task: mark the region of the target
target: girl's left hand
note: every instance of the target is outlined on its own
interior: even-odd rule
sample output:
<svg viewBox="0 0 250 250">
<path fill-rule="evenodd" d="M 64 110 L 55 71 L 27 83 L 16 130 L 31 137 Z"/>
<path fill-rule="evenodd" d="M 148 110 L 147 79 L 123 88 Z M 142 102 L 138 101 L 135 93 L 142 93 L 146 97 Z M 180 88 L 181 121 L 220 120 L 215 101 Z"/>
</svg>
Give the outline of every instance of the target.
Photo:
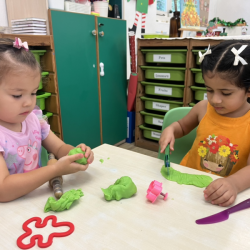
<svg viewBox="0 0 250 250">
<path fill-rule="evenodd" d="M 206 201 L 210 202 L 215 205 L 218 205 L 224 207 L 231 205 L 235 200 L 237 196 L 238 192 L 236 187 L 230 177 L 226 177 L 228 178 L 220 178 L 212 182 L 204 191 L 204 197 Z"/>
<path fill-rule="evenodd" d="M 87 161 L 89 165 L 90 164 L 92 163 L 94 159 L 94 155 L 93 151 L 90 150 L 92 149 L 84 144 L 78 144 L 80 145 L 76 146 L 76 148 L 81 148 L 83 152 L 84 151 L 85 153 L 85 157 L 89 159 Z"/>
</svg>

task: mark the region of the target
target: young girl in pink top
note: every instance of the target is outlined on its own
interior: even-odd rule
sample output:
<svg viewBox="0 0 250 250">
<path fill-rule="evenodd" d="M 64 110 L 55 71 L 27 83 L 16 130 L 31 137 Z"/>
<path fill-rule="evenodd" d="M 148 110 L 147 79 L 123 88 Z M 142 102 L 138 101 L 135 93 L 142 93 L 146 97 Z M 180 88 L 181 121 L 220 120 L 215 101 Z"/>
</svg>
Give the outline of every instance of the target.
<svg viewBox="0 0 250 250">
<path fill-rule="evenodd" d="M 84 171 L 88 168 L 88 165 L 81 165 L 73 162 L 83 157 L 83 153 L 71 156 L 67 156 L 70 150 L 75 147 L 66 144 L 50 131 L 50 127 L 42 118 L 42 113 L 40 109 L 36 107 L 36 95 L 41 77 L 41 71 L 40 66 L 33 55 L 29 50 L 26 42 L 22 43 L 20 39 L 16 38 L 15 41 L 8 39 L 0 39 L 0 202 L 5 202 L 13 200 L 30 192 L 40 186 L 54 177 Z M 54 165 L 46 166 L 41 168 L 41 145 L 59 159 Z M 84 151 L 90 165 L 94 158 L 92 150 L 83 143 L 78 146 Z"/>
</svg>

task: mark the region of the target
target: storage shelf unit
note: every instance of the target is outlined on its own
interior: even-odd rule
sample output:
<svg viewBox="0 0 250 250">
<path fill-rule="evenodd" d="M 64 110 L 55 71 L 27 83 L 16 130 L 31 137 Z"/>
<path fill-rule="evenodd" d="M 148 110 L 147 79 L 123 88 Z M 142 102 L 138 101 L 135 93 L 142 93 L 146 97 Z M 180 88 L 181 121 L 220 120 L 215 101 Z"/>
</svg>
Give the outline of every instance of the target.
<svg viewBox="0 0 250 250">
<path fill-rule="evenodd" d="M 58 90 L 57 77 L 55 61 L 53 40 L 52 36 L 48 35 L 28 35 L 14 34 L 16 35 L 10 34 L 0 34 L 0 38 L 9 38 L 14 40 L 17 36 L 23 41 L 27 41 L 29 46 L 33 50 L 46 50 L 45 54 L 40 56 L 40 59 L 42 70 L 43 71 L 49 72 L 49 74 L 46 78 L 46 82 L 43 86 L 42 91 L 51 93 L 51 96 L 45 99 L 45 108 L 42 113 L 46 114 L 48 111 L 54 114 L 48 118 L 51 129 L 59 138 L 63 139 L 61 124 L 61 116 Z"/>
<path fill-rule="evenodd" d="M 161 107 L 165 102 L 167 105 L 165 109 L 169 109 L 181 106 L 192 106 L 200 100 L 206 98 L 206 94 L 203 88 L 202 79 L 199 73 L 200 66 L 197 62 L 197 51 L 206 49 L 208 45 L 212 46 L 222 42 L 224 40 L 214 39 L 206 39 L 202 40 L 194 39 L 137 39 L 137 57 L 138 80 L 136 98 L 136 111 L 135 138 L 135 145 L 144 148 L 158 152 L 159 146 L 158 142 L 162 128 L 161 125 L 164 116 L 167 110 L 164 111 L 164 107 Z M 171 70 L 175 68 L 182 68 L 182 70 L 177 73 L 176 78 L 171 80 L 166 78 L 170 76 L 169 75 L 162 78 L 155 79 L 154 74 L 156 73 L 168 72 L 163 70 L 163 68 L 168 68 Z M 178 57 L 177 61 L 161 62 L 162 58 L 157 61 L 160 55 L 164 54 L 167 51 L 177 53 Z M 163 100 L 160 109 L 156 109 L 152 112 L 152 106 L 156 104 L 159 100 Z M 186 55 L 180 54 L 176 51 L 186 51 Z M 199 82 L 201 83 L 195 83 L 195 74 Z M 159 71 L 154 71 L 154 67 L 158 67 Z M 165 57 L 164 61 L 171 60 L 166 58 Z M 173 53 L 169 58 L 173 57 Z M 182 76 L 184 78 L 177 79 Z M 152 53 L 145 53 L 152 51 Z M 157 91 L 157 87 L 160 89 Z M 179 94 L 183 91 L 183 94 Z"/>
</svg>

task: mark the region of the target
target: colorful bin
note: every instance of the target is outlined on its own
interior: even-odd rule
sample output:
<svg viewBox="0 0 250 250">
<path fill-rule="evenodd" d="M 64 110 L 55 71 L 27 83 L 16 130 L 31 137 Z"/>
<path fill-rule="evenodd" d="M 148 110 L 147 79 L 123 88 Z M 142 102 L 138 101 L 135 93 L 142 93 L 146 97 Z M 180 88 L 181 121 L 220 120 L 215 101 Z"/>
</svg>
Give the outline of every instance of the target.
<svg viewBox="0 0 250 250">
<path fill-rule="evenodd" d="M 207 92 L 206 88 L 199 87 L 195 86 L 191 86 L 191 88 L 195 93 L 195 100 L 199 100 L 199 101 L 203 100 L 207 100 Z"/>
<path fill-rule="evenodd" d="M 44 55 L 46 52 L 46 50 L 29 50 L 31 51 L 38 62 L 40 65 L 40 56 Z"/>
<path fill-rule="evenodd" d="M 178 98 L 182 98 L 184 94 L 184 85 L 168 84 L 157 83 L 147 82 L 142 81 L 141 84 L 145 86 L 145 93 L 147 94 L 161 96 L 169 96 Z"/>
<path fill-rule="evenodd" d="M 182 64 L 186 64 L 186 59 L 187 49 L 141 49 L 141 52 L 145 54 L 145 61 L 148 63 L 169 63 Z"/>
<path fill-rule="evenodd" d="M 203 54 L 207 51 L 205 50 L 192 50 L 192 51 L 196 58 L 196 65 L 200 65 L 201 63 L 199 61 L 199 51 Z"/>
<path fill-rule="evenodd" d="M 193 68 L 191 69 L 192 73 L 196 74 L 195 75 L 195 83 L 201 84 L 205 84 L 205 82 L 202 76 L 202 72 L 201 69 L 197 69 Z"/>
<path fill-rule="evenodd" d="M 142 69 L 145 70 L 145 78 L 148 79 L 164 80 L 169 81 L 185 81 L 185 74 L 186 68 L 172 67 L 165 67 L 147 66 L 141 66 Z"/>
<path fill-rule="evenodd" d="M 148 124 L 154 125 L 162 127 L 164 118 L 164 115 L 160 115 L 146 112 L 144 111 L 140 111 L 140 115 L 141 113 L 144 117 L 144 121 L 147 125 Z"/>
<path fill-rule="evenodd" d="M 139 128 L 143 130 L 143 136 L 148 139 L 159 141 L 161 134 L 161 130 L 154 129 L 143 126 L 145 125 L 140 125 Z"/>
<path fill-rule="evenodd" d="M 37 97 L 36 103 L 37 107 L 38 105 L 40 109 L 43 110 L 45 109 L 45 99 L 49 97 L 50 95 L 51 97 L 51 93 L 43 92 L 39 92 L 41 93 L 37 93 L 36 99 Z"/>
<path fill-rule="evenodd" d="M 145 101 L 145 109 L 154 110 L 158 111 L 167 112 L 169 110 L 174 108 L 183 106 L 183 102 L 179 101 L 167 100 L 158 99 L 150 98 L 143 96 L 142 95 L 141 100 Z"/>
<path fill-rule="evenodd" d="M 189 103 L 190 108 L 191 107 L 195 106 L 196 103 Z"/>
<path fill-rule="evenodd" d="M 49 72 L 42 72 L 41 75 L 42 76 L 40 81 L 38 90 L 42 89 L 43 87 L 43 83 L 42 78 L 47 77 L 45 76 L 49 75 Z"/>
</svg>

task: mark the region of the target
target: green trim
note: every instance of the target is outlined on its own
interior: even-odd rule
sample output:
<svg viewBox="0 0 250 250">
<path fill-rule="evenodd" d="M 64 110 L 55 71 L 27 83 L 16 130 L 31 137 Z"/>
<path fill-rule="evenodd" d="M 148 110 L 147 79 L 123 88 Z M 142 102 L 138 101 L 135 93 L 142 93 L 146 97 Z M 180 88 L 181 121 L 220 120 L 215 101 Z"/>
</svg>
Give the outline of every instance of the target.
<svg viewBox="0 0 250 250">
<path fill-rule="evenodd" d="M 159 49 L 161 50 L 155 49 L 141 49 L 141 51 L 145 54 L 144 52 L 187 52 L 187 49 L 161 49 L 163 50 Z"/>
<path fill-rule="evenodd" d="M 201 90 L 206 91 L 208 90 L 204 87 L 191 86 L 190 88 L 196 90 Z"/>
<path fill-rule="evenodd" d="M 173 70 L 180 70 L 185 71 L 186 69 L 187 68 L 173 67 L 162 67 L 148 66 L 140 66 L 143 70 L 146 69 L 154 69 L 158 70 L 156 69 L 160 70 L 164 69 Z"/>
<path fill-rule="evenodd" d="M 170 84 L 166 84 L 158 83 L 148 82 L 142 81 L 141 83 L 142 85 L 146 85 L 161 86 L 166 87 L 181 88 L 185 88 L 185 86 L 183 85 Z"/>
<path fill-rule="evenodd" d="M 150 128 L 146 127 L 143 125 L 139 125 L 139 128 L 145 130 L 154 131 L 155 132 L 162 133 L 162 131 L 160 130 Z"/>
<path fill-rule="evenodd" d="M 152 98 L 148 98 L 144 96 L 141 96 L 143 97 L 139 97 L 144 101 L 152 101 L 166 103 L 179 104 L 183 104 L 183 102 L 179 102 L 170 100 L 156 99 Z"/>
<path fill-rule="evenodd" d="M 197 73 L 202 72 L 201 69 L 191 68 L 191 71 Z"/>
</svg>

